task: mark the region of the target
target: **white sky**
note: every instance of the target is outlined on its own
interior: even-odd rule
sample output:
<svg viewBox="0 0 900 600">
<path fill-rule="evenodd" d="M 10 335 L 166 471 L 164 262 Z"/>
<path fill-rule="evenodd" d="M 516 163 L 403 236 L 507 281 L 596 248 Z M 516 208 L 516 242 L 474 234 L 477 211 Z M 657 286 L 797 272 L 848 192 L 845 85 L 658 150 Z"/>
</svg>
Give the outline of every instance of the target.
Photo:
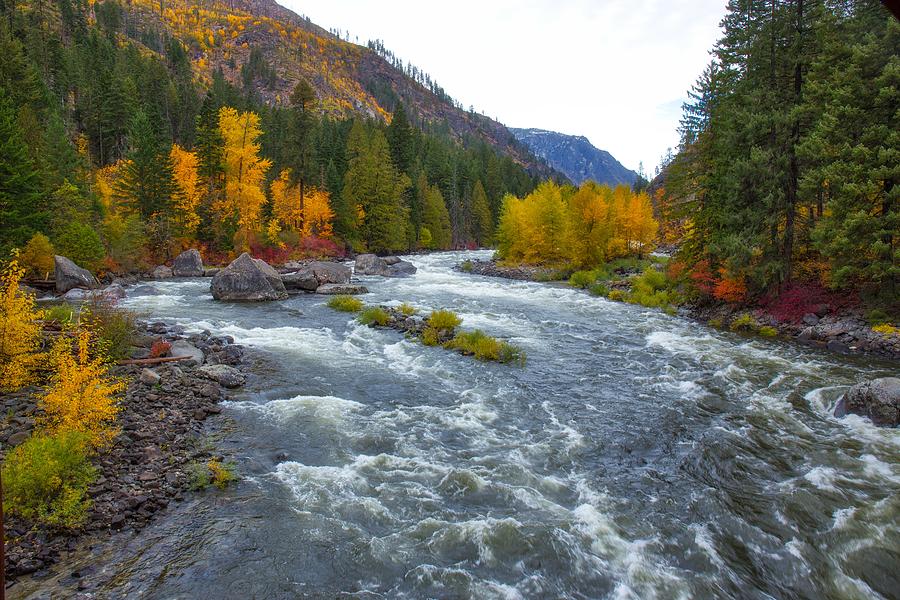
<svg viewBox="0 0 900 600">
<path fill-rule="evenodd" d="M 637 170 L 640 160 L 650 176 L 667 148 L 676 146 L 680 107 L 687 91 L 709 61 L 708 52 L 720 34 L 718 24 L 725 12 L 725 0 L 456 0 L 452 1 L 396 0 L 377 2 L 362 0 L 276 0 L 326 29 L 337 28 L 350 33 L 350 40 L 364 45 L 370 39 L 380 39 L 400 58 L 428 72 L 455 99 L 512 127 L 533 127 L 586 136 L 596 146 L 612 153 L 626 167 Z"/>
</svg>

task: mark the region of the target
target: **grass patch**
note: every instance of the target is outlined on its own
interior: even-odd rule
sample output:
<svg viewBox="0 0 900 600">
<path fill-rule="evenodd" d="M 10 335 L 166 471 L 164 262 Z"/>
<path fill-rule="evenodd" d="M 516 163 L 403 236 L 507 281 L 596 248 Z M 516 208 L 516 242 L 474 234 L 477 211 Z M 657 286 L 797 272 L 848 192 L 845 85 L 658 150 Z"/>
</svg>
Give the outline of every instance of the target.
<svg viewBox="0 0 900 600">
<path fill-rule="evenodd" d="M 761 326 L 757 331 L 761 336 L 771 338 L 777 337 L 778 333 L 777 329 L 771 326 Z"/>
<path fill-rule="evenodd" d="M 204 463 L 194 462 L 189 465 L 186 470 L 188 475 L 188 488 L 193 491 L 203 491 L 211 485 L 211 474 L 209 469 Z"/>
<path fill-rule="evenodd" d="M 467 259 L 460 264 L 460 271 L 467 273 L 471 273 L 474 267 L 471 260 Z"/>
<path fill-rule="evenodd" d="M 363 302 L 357 298 L 347 295 L 335 295 L 327 303 L 328 307 L 341 312 L 358 312 L 362 310 L 363 306 Z"/>
<path fill-rule="evenodd" d="M 44 321 L 53 321 L 63 325 L 72 321 L 74 317 L 75 313 L 74 309 L 69 304 L 58 304 L 50 307 L 45 310 L 44 317 Z"/>
<path fill-rule="evenodd" d="M 607 297 L 610 300 L 619 302 L 624 301 L 625 297 L 625 293 L 621 290 L 617 289 L 612 289 L 609 293 Z"/>
<path fill-rule="evenodd" d="M 371 326 L 374 325 L 383 326 L 387 325 L 390 320 L 390 316 L 382 307 L 369 307 L 362 311 L 358 318 L 359 322 L 365 325 Z"/>
<path fill-rule="evenodd" d="M 742 313 L 733 319 L 729 325 L 729 329 L 734 332 L 758 332 L 759 326 L 754 318 L 748 313 Z"/>
<path fill-rule="evenodd" d="M 421 338 L 423 344 L 427 346 L 436 346 L 441 343 L 440 339 L 440 335 L 438 331 L 430 327 L 428 327 L 423 330 Z"/>
<path fill-rule="evenodd" d="M 62 529 L 78 528 L 84 522 L 90 503 L 86 490 L 96 477 L 96 470 L 90 463 L 86 454 L 87 440 L 85 435 L 77 432 L 66 432 L 50 436 L 40 435 L 31 437 L 7 454 L 2 471 L 4 490 L 4 510 L 27 519 Z"/>
<path fill-rule="evenodd" d="M 117 307 L 101 298 L 94 296 L 90 302 L 81 309 L 80 318 L 83 325 L 99 337 L 106 346 L 106 353 L 111 360 L 118 360 L 128 358 L 135 339 L 137 330 L 135 313 Z"/>
<path fill-rule="evenodd" d="M 215 460 L 211 460 L 206 465 L 211 475 L 211 484 L 220 489 L 224 489 L 234 482 L 238 481 L 235 464 L 231 463 L 225 463 Z"/>
<path fill-rule="evenodd" d="M 724 327 L 724 323 L 722 319 L 718 317 L 714 317 L 708 321 L 708 324 L 712 327 L 717 329 L 721 329 Z"/>
<path fill-rule="evenodd" d="M 489 336 L 479 329 L 474 331 L 457 334 L 451 341 L 446 344 L 447 348 L 455 349 L 463 354 L 473 356 L 479 360 L 486 361 L 493 361 L 503 363 L 510 363 L 514 362 L 524 365 L 526 358 L 524 352 L 517 347 Z"/>
<path fill-rule="evenodd" d="M 900 336 L 900 327 L 893 326 L 889 323 L 883 323 L 872 327 L 873 331 L 884 335 L 891 336 Z"/>
<path fill-rule="evenodd" d="M 606 284 L 600 283 L 595 283 L 589 287 L 589 293 L 594 296 L 603 297 L 608 297 L 610 294 L 610 288 Z"/>
<path fill-rule="evenodd" d="M 584 289 L 586 289 L 593 285 L 597 280 L 597 272 L 595 271 L 582 270 L 574 272 L 569 279 L 569 284 L 574 287 Z"/>
<path fill-rule="evenodd" d="M 407 303 L 402 303 L 398 308 L 399 312 L 405 316 L 409 317 L 417 314 L 418 310 L 413 306 Z"/>
</svg>

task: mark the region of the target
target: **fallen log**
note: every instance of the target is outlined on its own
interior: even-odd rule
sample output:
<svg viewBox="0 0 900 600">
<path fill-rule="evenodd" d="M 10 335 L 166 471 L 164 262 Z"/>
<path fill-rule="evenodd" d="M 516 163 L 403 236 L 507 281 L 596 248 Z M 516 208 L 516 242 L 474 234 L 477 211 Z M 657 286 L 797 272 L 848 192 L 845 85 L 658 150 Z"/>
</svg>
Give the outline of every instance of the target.
<svg viewBox="0 0 900 600">
<path fill-rule="evenodd" d="M 174 357 L 162 357 L 142 359 L 137 359 L 121 360 L 116 363 L 118 365 L 150 365 L 185 360 L 194 358 L 190 356 L 176 356 Z"/>
</svg>

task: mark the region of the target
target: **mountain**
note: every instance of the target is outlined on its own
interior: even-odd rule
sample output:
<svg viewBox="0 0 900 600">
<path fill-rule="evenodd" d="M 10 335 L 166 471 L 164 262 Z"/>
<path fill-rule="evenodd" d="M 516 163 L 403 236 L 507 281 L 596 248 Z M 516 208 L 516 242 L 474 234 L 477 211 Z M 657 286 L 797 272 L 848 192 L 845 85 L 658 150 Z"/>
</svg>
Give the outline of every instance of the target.
<svg viewBox="0 0 900 600">
<path fill-rule="evenodd" d="M 620 184 L 632 185 L 637 178 L 637 174 L 623 166 L 608 152 L 594 147 L 586 137 L 574 136 L 538 129 L 525 129 L 509 128 L 512 133 L 538 156 L 546 160 L 550 166 L 563 173 L 574 183 L 579 185 L 585 181 L 590 180 L 614 186 Z"/>
<path fill-rule="evenodd" d="M 161 49 L 167 36 L 175 36 L 187 46 L 195 72 L 201 80 L 211 84 L 215 72 L 221 72 L 227 81 L 243 89 L 249 88 L 268 105 L 288 105 L 293 87 L 303 77 L 315 90 L 323 110 L 337 119 L 357 113 L 387 123 L 399 102 L 403 103 L 412 120 L 424 130 L 446 133 L 464 145 L 473 140 L 482 140 L 524 167 L 534 176 L 547 177 L 556 174 L 501 123 L 482 115 L 462 109 L 431 77 L 412 65 L 399 60 L 378 41 L 362 46 L 341 38 L 271 0 L 207 0 L 199 4 L 194 0 L 130 0 L 128 13 L 133 31 L 129 37 L 146 40 L 158 35 Z"/>
</svg>

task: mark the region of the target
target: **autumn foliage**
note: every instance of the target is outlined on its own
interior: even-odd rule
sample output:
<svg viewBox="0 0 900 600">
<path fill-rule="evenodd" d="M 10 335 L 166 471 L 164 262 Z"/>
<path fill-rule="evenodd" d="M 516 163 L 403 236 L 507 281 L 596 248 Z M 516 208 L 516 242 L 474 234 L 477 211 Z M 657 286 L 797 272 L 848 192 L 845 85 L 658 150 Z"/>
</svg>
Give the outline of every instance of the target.
<svg viewBox="0 0 900 600">
<path fill-rule="evenodd" d="M 2 289 L 0 289 L 0 389 L 17 389 L 34 381 L 34 373 L 39 361 L 39 352 L 41 341 L 41 322 L 44 313 L 37 309 L 33 297 L 23 293 L 19 287 L 24 271 L 14 259 L 7 266 L 2 274 Z"/>
<path fill-rule="evenodd" d="M 589 181 L 578 189 L 560 186 L 553 182 L 545 182 L 524 199 L 509 195 L 505 198 L 496 235 L 500 257 L 506 261 L 550 264 L 565 263 L 581 268 L 595 266 L 614 259 L 634 255 L 641 256 L 652 251 L 658 228 L 648 195 L 641 193 L 635 193 L 625 185 L 613 189 Z"/>
</svg>

